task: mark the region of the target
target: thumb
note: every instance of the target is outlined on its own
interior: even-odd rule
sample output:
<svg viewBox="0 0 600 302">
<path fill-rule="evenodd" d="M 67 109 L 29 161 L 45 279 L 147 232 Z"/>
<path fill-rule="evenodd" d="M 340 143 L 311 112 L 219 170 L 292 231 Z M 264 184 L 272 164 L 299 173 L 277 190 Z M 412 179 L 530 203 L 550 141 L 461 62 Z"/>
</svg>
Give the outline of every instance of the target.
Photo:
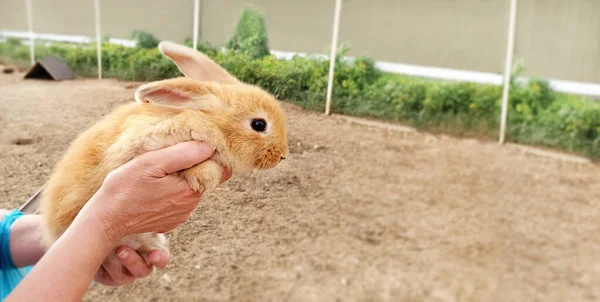
<svg viewBox="0 0 600 302">
<path fill-rule="evenodd" d="M 187 141 L 172 146 L 157 150 L 148 152 L 140 155 L 138 159 L 142 162 L 143 165 L 153 167 L 157 177 L 163 177 L 168 174 L 189 168 L 210 158 L 214 153 L 214 148 L 205 143 L 194 141 Z"/>
</svg>

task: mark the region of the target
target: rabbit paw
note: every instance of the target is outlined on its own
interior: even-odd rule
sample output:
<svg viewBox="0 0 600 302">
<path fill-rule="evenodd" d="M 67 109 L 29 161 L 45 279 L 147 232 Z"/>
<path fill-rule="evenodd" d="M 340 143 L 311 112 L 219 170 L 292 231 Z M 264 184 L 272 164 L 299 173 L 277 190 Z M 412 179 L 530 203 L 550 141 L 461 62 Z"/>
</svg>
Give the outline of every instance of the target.
<svg viewBox="0 0 600 302">
<path fill-rule="evenodd" d="M 182 171 L 182 176 L 187 180 L 189 184 L 192 189 L 199 192 L 203 192 L 214 189 L 220 184 L 222 176 L 223 171 L 221 165 L 211 159 L 206 161 L 186 170 Z"/>
<path fill-rule="evenodd" d="M 123 238 L 119 241 L 118 246 L 122 246 L 125 245 L 130 247 L 137 251 L 144 259 L 149 265 L 150 263 L 147 258 L 147 255 L 150 251 L 160 249 L 168 252 L 168 240 L 164 234 L 156 233 L 152 233 L 144 233 L 129 235 Z M 119 261 L 117 257 L 113 253 L 111 261 Z"/>
</svg>

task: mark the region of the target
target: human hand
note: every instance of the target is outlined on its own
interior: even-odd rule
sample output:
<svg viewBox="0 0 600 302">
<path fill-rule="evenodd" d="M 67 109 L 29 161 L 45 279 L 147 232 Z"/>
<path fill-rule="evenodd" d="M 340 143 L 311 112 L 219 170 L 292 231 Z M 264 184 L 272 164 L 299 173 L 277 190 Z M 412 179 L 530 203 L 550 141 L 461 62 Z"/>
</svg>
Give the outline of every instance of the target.
<svg viewBox="0 0 600 302">
<path fill-rule="evenodd" d="M 172 173 L 191 167 L 208 159 L 214 154 L 214 150 L 206 144 L 194 141 L 189 141 L 162 149 L 145 153 L 133 159 L 110 173 L 98 191 L 81 211 L 98 217 L 103 223 L 107 239 L 115 243 L 125 236 L 131 234 L 150 232 L 164 233 L 176 227 L 185 221 L 196 207 L 200 200 L 202 192 L 195 192 L 184 179 Z M 228 180 L 231 176 L 231 170 L 224 168 L 222 182 Z"/>
<path fill-rule="evenodd" d="M 101 265 L 114 284 L 130 282 L 131 278 L 119 279 L 120 273 L 110 274 L 114 267 L 102 266 L 103 262 L 121 239 L 127 235 L 151 232 L 163 233 L 174 228 L 187 219 L 200 200 L 201 193 L 197 193 L 191 189 L 188 183 L 173 173 L 193 166 L 210 158 L 215 150 L 199 142 L 185 142 L 163 149 L 143 154 L 110 173 L 100 188 L 79 212 L 69 227 L 49 249 L 36 265 L 11 293 L 5 301 L 35 301 L 42 297 L 47 300 L 60 301 L 81 300 L 95 274 L 102 282 L 111 282 L 99 275 L 98 269 Z M 149 274 L 149 268 L 138 265 L 141 263 L 134 257 L 121 262 L 130 273 L 142 276 Z M 161 257 L 157 262 L 154 255 L 165 255 L 157 251 L 152 251 L 148 256 L 155 266 L 165 266 L 169 257 Z M 222 181 L 226 181 L 231 175 L 230 169 L 224 169 Z M 66 260 L 68 265 L 55 265 Z M 130 252 L 134 255 L 133 250 L 121 247 Z"/>
<path fill-rule="evenodd" d="M 149 266 L 146 262 L 135 250 L 128 246 L 122 246 L 115 249 L 115 254 L 120 261 L 119 263 L 115 263 L 115 261 L 110 261 L 108 256 L 98 271 L 94 279 L 95 281 L 108 286 L 118 286 L 132 283 L 137 279 L 148 276 L 152 271 L 154 266 L 161 268 L 165 268 L 168 263 L 169 257 L 169 253 L 162 250 L 154 250 L 148 253 L 148 259 L 151 264 Z"/>
</svg>

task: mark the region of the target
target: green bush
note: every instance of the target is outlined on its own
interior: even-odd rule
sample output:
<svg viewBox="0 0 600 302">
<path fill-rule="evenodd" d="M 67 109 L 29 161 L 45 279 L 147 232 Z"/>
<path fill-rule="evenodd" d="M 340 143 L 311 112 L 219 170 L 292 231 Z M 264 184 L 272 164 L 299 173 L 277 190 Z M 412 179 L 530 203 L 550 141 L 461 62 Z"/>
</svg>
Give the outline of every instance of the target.
<svg viewBox="0 0 600 302">
<path fill-rule="evenodd" d="M 208 42 L 206 41 L 198 41 L 198 45 L 196 47 L 197 50 L 209 56 L 215 56 L 218 51 L 217 49 Z M 184 42 L 184 45 L 189 46 L 187 47 L 193 48 L 193 39 L 191 38 L 186 38 Z"/>
<path fill-rule="evenodd" d="M 347 50 L 342 47 L 336 58 L 336 64 L 332 106 L 332 110 L 337 113 L 386 119 L 400 122 L 422 128 L 454 134 L 493 138 L 497 136 L 500 112 L 501 86 L 454 82 L 441 82 L 382 73 L 376 69 L 373 61 L 367 58 L 357 58 L 351 61 L 340 59 Z M 587 155 L 600 160 L 600 104 L 580 98 L 556 93 L 550 87 L 547 81 L 534 79 L 525 83 L 516 81 L 516 74 L 512 77 L 507 130 L 507 139 L 511 141 L 553 147 Z M 271 54 L 257 58 L 250 54 L 231 49 L 221 52 L 203 41 L 197 47 L 242 81 L 259 86 L 272 93 L 281 100 L 289 101 L 309 109 L 323 111 L 326 94 L 329 60 L 320 58 L 297 56 L 289 60 L 280 60 Z M 157 48 L 129 48 L 118 45 L 103 44 L 103 75 L 127 80 L 150 81 L 181 76 L 180 72 L 172 62 L 161 55 Z M 97 67 L 95 45 L 74 45 L 58 43 L 48 46 L 36 45 L 36 57 L 55 55 L 64 59 L 73 71 L 82 76 L 95 76 Z M 0 61 L 29 65 L 28 47 L 15 40 L 0 43 Z M 185 42 L 191 46 L 191 39 Z"/>
<path fill-rule="evenodd" d="M 443 83 L 441 84 L 434 84 L 429 91 L 428 95 L 424 102 L 424 113 L 430 114 L 447 113 L 456 114 L 462 112 L 468 112 L 469 106 L 472 102 L 476 87 L 470 83 Z"/>
<path fill-rule="evenodd" d="M 22 44 L 20 39 L 16 38 L 8 38 L 5 43 L 9 46 L 16 47 L 14 46 L 18 46 Z"/>
<path fill-rule="evenodd" d="M 160 41 L 152 34 L 142 30 L 137 30 L 133 32 L 132 37 L 133 40 L 136 41 L 136 47 L 148 49 L 157 47 Z"/>
<path fill-rule="evenodd" d="M 270 54 L 268 43 L 267 31 L 264 18 L 261 12 L 255 9 L 247 7 L 243 11 L 241 17 L 236 25 L 234 33 L 227 43 L 226 47 L 236 52 L 244 54 L 253 59 L 262 58 Z"/>
</svg>

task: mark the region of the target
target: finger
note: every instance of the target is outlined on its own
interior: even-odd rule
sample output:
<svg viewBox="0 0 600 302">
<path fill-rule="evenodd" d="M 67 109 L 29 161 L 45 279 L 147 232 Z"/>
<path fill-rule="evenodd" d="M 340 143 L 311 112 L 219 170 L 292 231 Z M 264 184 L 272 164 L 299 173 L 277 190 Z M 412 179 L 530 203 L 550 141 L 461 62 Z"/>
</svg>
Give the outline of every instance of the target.
<svg viewBox="0 0 600 302">
<path fill-rule="evenodd" d="M 129 247 L 123 246 L 117 250 L 117 256 L 127 271 L 121 270 L 126 276 L 128 271 L 129 274 L 135 278 L 140 278 L 144 277 L 148 275 L 152 272 L 152 267 L 145 262 L 145 261 L 139 254 Z"/>
<path fill-rule="evenodd" d="M 119 285 L 110 277 L 108 273 L 102 265 L 94 277 L 95 281 L 101 284 L 108 286 L 115 286 Z"/>
<path fill-rule="evenodd" d="M 155 266 L 162 269 L 166 267 L 168 263 L 169 259 L 169 254 L 167 251 L 161 250 L 153 250 L 148 253 L 148 260 Z"/>
<path fill-rule="evenodd" d="M 214 149 L 205 143 L 194 141 L 188 141 L 158 150 L 145 153 L 139 156 L 137 160 L 145 165 L 156 167 L 155 172 L 157 177 L 164 177 L 165 175 L 189 168 L 210 158 L 214 153 Z"/>
<path fill-rule="evenodd" d="M 123 284 L 125 283 L 120 283 L 112 279 L 112 278 L 104 266 L 101 266 L 97 273 L 96 272 L 96 277 L 93 279 L 97 282 L 103 285 L 110 286 L 118 286 Z"/>
<path fill-rule="evenodd" d="M 116 250 L 115 249 L 115 254 L 118 260 L 119 261 L 115 261 L 115 259 L 107 259 L 103 265 L 103 267 L 107 273 L 107 274 L 117 285 L 128 284 L 134 282 L 135 278 L 122 264 L 122 259 L 126 258 L 130 255 L 135 252 L 131 247 L 123 246 Z"/>
<path fill-rule="evenodd" d="M 130 284 L 134 282 L 136 278 L 132 275 L 122 266 L 117 267 L 113 266 L 108 266 L 110 267 L 103 267 L 105 268 L 107 277 L 114 282 L 115 285 L 119 285 Z"/>
</svg>

